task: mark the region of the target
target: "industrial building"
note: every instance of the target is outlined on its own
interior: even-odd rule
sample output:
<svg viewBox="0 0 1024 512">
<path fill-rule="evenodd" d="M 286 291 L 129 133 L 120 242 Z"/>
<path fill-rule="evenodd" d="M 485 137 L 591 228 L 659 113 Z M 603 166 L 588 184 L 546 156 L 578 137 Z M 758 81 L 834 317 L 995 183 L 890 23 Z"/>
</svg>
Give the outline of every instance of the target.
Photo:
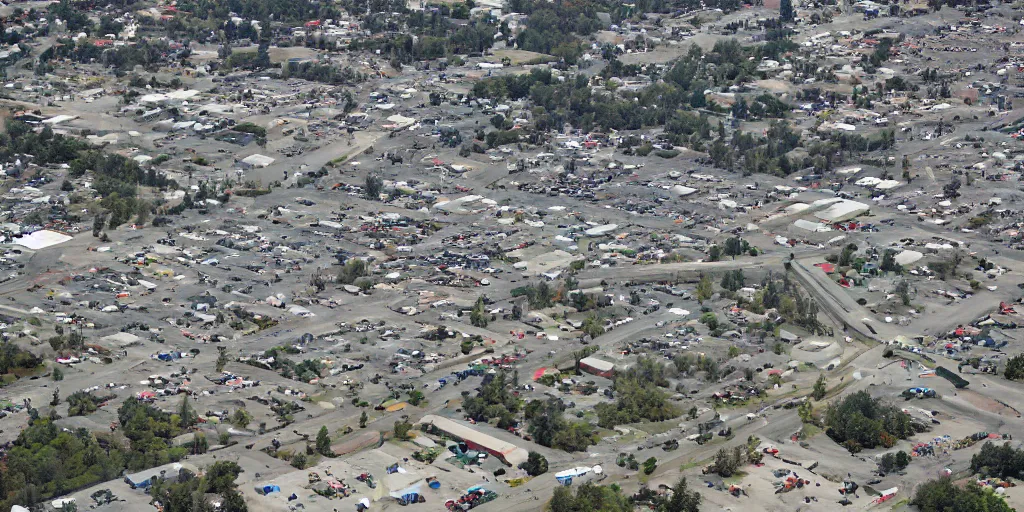
<svg viewBox="0 0 1024 512">
<path fill-rule="evenodd" d="M 426 415 L 421 419 L 420 424 L 430 424 L 443 433 L 464 442 L 472 449 L 484 451 L 498 458 L 510 466 L 517 466 L 528 459 L 528 451 L 513 444 L 496 438 L 478 431 L 468 426 L 449 419 L 434 415 Z"/>
<path fill-rule="evenodd" d="M 607 378 L 613 377 L 615 370 L 615 366 L 613 363 L 592 357 L 587 357 L 580 360 L 580 368 L 581 370 L 594 375 Z"/>
</svg>

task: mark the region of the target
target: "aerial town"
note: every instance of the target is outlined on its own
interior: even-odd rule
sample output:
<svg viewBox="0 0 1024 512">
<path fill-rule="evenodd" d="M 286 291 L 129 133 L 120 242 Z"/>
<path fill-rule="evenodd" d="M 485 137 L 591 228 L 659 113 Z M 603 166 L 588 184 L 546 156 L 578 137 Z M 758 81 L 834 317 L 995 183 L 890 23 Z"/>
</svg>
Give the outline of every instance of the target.
<svg viewBox="0 0 1024 512">
<path fill-rule="evenodd" d="M 0 512 L 552 511 L 559 512 L 1024 511 L 1024 91 L 1024 1 L 1020 0 L 571 0 L 4 0 L 0 16 Z"/>
</svg>

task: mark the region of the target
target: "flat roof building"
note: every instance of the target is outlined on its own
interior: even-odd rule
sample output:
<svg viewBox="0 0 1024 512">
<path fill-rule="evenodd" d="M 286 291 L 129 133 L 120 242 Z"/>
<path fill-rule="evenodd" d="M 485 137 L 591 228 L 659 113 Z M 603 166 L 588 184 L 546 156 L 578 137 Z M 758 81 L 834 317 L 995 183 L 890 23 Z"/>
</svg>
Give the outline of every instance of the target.
<svg viewBox="0 0 1024 512">
<path fill-rule="evenodd" d="M 426 415 L 421 419 L 420 424 L 430 424 L 442 432 L 466 443 L 470 448 L 488 452 L 510 466 L 517 466 L 528 459 L 528 451 L 513 444 L 483 433 L 461 423 L 442 417 L 434 415 Z"/>
<path fill-rule="evenodd" d="M 610 378 L 614 375 L 615 367 L 614 363 L 591 357 L 587 357 L 580 360 L 580 369 L 588 373 L 601 377 Z"/>
<path fill-rule="evenodd" d="M 199 474 L 198 468 L 191 464 L 178 462 L 164 465 L 135 473 L 126 475 L 124 481 L 133 489 L 141 488 L 145 489 L 151 486 L 156 479 L 177 481 L 180 475 L 181 470 L 187 470 L 195 475 Z"/>
</svg>

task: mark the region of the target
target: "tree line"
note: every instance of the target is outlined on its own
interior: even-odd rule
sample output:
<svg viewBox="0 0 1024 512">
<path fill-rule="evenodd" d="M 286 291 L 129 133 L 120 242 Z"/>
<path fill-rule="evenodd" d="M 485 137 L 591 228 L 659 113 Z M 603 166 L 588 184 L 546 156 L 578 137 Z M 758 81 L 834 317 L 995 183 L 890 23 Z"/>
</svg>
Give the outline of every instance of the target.
<svg viewBox="0 0 1024 512">
<path fill-rule="evenodd" d="M 616 396 L 616 403 L 599 403 L 595 407 L 598 417 L 598 425 L 604 428 L 612 428 L 618 425 L 647 421 L 663 421 L 679 416 L 680 411 L 668 401 L 667 394 L 659 387 L 668 387 L 668 381 L 664 374 L 664 368 L 654 360 L 642 358 L 633 366 L 617 373 L 614 378 L 613 388 Z"/>
<path fill-rule="evenodd" d="M 180 460 L 186 456 L 188 448 L 171 446 L 173 438 L 196 424 L 198 417 L 185 397 L 176 413 L 166 413 L 130 397 L 118 410 L 118 417 L 124 438 L 111 434 L 97 435 L 83 428 L 70 431 L 56 427 L 53 419 L 40 417 L 36 409 L 29 409 L 29 424 L 6 451 L 6 464 L 0 465 L 0 508 L 9 509 L 15 504 L 30 507 L 44 500 L 115 478 L 125 470 L 134 471 Z"/>
</svg>

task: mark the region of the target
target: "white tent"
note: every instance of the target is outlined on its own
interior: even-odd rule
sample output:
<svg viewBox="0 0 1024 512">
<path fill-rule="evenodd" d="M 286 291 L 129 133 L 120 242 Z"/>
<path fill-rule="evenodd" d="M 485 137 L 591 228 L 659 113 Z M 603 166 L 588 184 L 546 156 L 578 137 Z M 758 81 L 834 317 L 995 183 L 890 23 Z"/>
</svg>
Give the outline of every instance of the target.
<svg viewBox="0 0 1024 512">
<path fill-rule="evenodd" d="M 259 154 L 253 154 L 240 161 L 245 165 L 251 167 L 256 167 L 260 168 L 269 166 L 276 160 L 271 157 Z"/>
<path fill-rule="evenodd" d="M 923 257 L 923 254 L 920 252 L 912 250 L 905 250 L 894 256 L 894 261 L 900 265 L 909 265 L 915 263 Z"/>
</svg>

